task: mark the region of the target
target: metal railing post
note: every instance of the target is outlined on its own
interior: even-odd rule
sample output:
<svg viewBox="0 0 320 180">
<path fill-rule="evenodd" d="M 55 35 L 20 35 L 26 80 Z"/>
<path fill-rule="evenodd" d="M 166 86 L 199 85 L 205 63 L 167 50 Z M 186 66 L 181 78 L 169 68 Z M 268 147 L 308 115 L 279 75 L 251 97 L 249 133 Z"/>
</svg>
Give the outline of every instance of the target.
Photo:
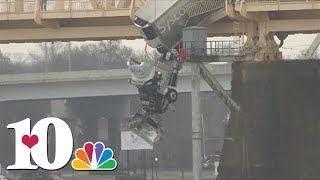
<svg viewBox="0 0 320 180">
<path fill-rule="evenodd" d="M 104 0 L 104 10 L 110 9 L 110 1 L 106 0 Z"/>
<path fill-rule="evenodd" d="M 69 0 L 69 6 L 68 4 L 69 10 L 70 11 L 72 11 L 72 0 Z"/>
<path fill-rule="evenodd" d="M 65 4 L 64 0 L 55 0 L 55 11 L 64 11 L 65 10 L 64 7 L 64 2 Z"/>
<path fill-rule="evenodd" d="M 222 56 L 224 56 L 224 51 L 225 45 L 223 41 L 222 42 Z"/>
<path fill-rule="evenodd" d="M 218 55 L 217 48 L 217 41 L 214 41 L 214 53 L 216 57 Z"/>
<path fill-rule="evenodd" d="M 228 54 L 229 56 L 232 55 L 232 51 L 231 53 L 232 50 L 231 43 L 229 40 L 228 50 Z"/>
<path fill-rule="evenodd" d="M 15 7 L 15 11 L 16 13 L 20 13 L 24 11 L 24 2 L 21 0 L 16 0 L 14 1 Z M 10 12 L 10 4 L 9 7 L 8 12 Z"/>
<path fill-rule="evenodd" d="M 10 5 L 8 1 L 9 0 L 6 0 L 6 11 L 7 13 L 10 12 Z"/>
<path fill-rule="evenodd" d="M 212 42 L 210 42 L 210 53 L 212 57 L 213 55 L 212 49 L 213 51 L 212 46 Z"/>
<path fill-rule="evenodd" d="M 193 44 L 190 40 L 190 53 L 191 51 L 190 56 L 192 57 L 194 53 Z"/>
</svg>

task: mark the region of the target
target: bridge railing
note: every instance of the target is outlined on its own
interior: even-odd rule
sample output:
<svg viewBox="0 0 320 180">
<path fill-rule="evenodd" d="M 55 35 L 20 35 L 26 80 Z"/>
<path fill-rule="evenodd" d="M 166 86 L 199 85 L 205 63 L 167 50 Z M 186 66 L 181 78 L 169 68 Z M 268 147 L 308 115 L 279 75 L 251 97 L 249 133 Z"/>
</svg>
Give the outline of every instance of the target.
<svg viewBox="0 0 320 180">
<path fill-rule="evenodd" d="M 93 8 L 90 2 L 91 1 L 74 1 L 70 2 L 65 2 L 65 10 L 73 10 L 77 11 L 88 10 L 93 10 Z"/>
<path fill-rule="evenodd" d="M 246 2 L 254 2 L 258 3 L 263 2 L 269 3 L 268 2 L 272 3 L 270 2 L 280 2 L 278 3 L 283 2 L 309 2 L 316 1 L 320 1 L 320 0 L 236 0 L 235 3 Z"/>
<path fill-rule="evenodd" d="M 2 1 L 4 0 L 0 1 L 0 13 L 14 12 L 15 10 L 14 2 L 6 1 Z"/>
<path fill-rule="evenodd" d="M 31 0 L 27 1 L 24 1 L 23 7 L 23 11 L 26 12 L 34 12 L 36 4 L 36 2 Z"/>
<path fill-rule="evenodd" d="M 191 59 L 189 60 L 195 59 L 195 61 L 201 59 L 204 61 L 211 61 L 210 58 L 227 57 L 229 57 L 242 56 L 241 47 L 240 43 L 236 41 L 187 41 L 182 43 L 184 45 L 180 48 L 184 49 L 186 59 Z"/>
<path fill-rule="evenodd" d="M 58 7 L 57 3 L 61 6 L 61 0 L 48 0 L 46 4 L 46 9 L 41 9 L 44 11 L 54 12 L 57 11 L 80 11 L 101 10 L 110 10 L 115 9 L 114 5 L 111 0 L 101 0 L 97 1 L 83 0 L 64 0 L 63 4 L 62 5 L 63 7 Z M 35 11 L 36 4 L 36 0 L 21 0 L 19 1 L 23 1 L 18 4 L 15 2 L 18 0 L 0 0 L 0 13 L 26 13 L 30 12 L 30 13 Z M 16 7 L 18 6 L 22 6 L 21 9 L 23 10 L 18 10 Z M 92 2 L 97 3 L 93 5 Z"/>
<path fill-rule="evenodd" d="M 280 2 L 278 3 L 285 2 L 309 2 L 316 1 L 320 1 L 320 0 L 243 0 L 241 1 L 248 2 L 259 2 L 257 3 L 262 2 Z M 235 2 L 241 2 L 240 0 L 238 1 Z"/>
</svg>

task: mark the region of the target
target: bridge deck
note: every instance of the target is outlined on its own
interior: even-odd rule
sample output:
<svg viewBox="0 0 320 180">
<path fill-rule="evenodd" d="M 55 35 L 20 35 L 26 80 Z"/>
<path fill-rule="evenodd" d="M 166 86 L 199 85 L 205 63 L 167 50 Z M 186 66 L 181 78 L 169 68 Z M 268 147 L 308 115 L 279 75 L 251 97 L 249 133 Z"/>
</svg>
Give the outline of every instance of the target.
<svg viewBox="0 0 320 180">
<path fill-rule="evenodd" d="M 117 39 L 132 39 L 141 38 L 137 28 L 134 27 L 131 17 L 136 9 L 142 6 L 144 0 L 127 0 L 100 0 L 101 4 L 94 4 L 95 0 L 68 0 L 64 1 L 58 0 L 48 0 L 47 10 L 43 10 L 39 7 L 38 0 L 0 0 L 0 43 L 23 42 L 61 41 L 78 40 L 94 40 Z M 258 17 L 268 11 L 268 17 L 265 25 L 270 32 L 307 33 L 315 33 L 320 31 L 320 17 L 320 0 L 288 0 L 284 1 L 280 0 L 236 0 L 232 3 L 234 14 L 238 14 L 247 19 Z M 221 11 L 213 13 L 207 20 L 204 25 L 208 27 L 208 34 L 211 36 L 231 36 L 235 35 L 235 28 L 234 21 L 230 18 L 226 17 L 228 9 L 222 9 Z M 246 24 L 240 21 L 239 31 L 245 31 Z"/>
<path fill-rule="evenodd" d="M 0 101 L 34 100 L 37 99 L 53 99 L 79 97 L 104 96 L 129 95 L 134 95 L 138 93 L 137 88 L 128 82 L 130 75 L 129 71 L 126 69 L 115 69 L 111 70 L 80 71 L 68 72 L 62 72 L 42 73 L 26 74 L 4 75 L 0 75 Z M 218 80 L 226 90 L 231 90 L 231 69 L 230 64 L 226 65 L 212 66 L 208 65 L 208 69 L 215 74 Z M 191 92 L 191 70 L 190 66 L 185 66 L 181 71 L 179 78 L 178 87 L 179 92 Z M 201 91 L 211 91 L 210 87 L 202 81 L 201 86 Z"/>
</svg>

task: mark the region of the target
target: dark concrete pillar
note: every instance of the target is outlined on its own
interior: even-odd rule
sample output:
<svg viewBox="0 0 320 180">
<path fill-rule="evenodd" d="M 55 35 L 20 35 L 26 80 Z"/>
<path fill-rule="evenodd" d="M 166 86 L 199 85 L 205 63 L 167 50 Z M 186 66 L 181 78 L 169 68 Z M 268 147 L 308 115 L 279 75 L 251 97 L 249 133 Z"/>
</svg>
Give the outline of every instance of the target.
<svg viewBox="0 0 320 180">
<path fill-rule="evenodd" d="M 235 101 L 239 103 L 243 111 L 239 114 L 232 112 L 230 121 L 226 133 L 226 138 L 231 137 L 233 140 L 225 140 L 219 170 L 218 180 L 225 180 L 230 179 L 237 180 L 250 178 L 260 180 L 270 179 L 277 180 L 288 179 L 292 180 L 303 179 L 320 179 L 320 166 L 318 162 L 320 161 L 320 110 L 319 106 L 320 98 L 320 61 L 275 61 L 273 62 L 239 62 L 233 64 L 232 95 Z"/>
<path fill-rule="evenodd" d="M 5 144 L 8 144 L 8 134 L 6 129 L 7 123 L 5 115 L 5 108 L 4 103 L 0 103 L 0 144 L 3 144 L 0 147 L 0 164 L 2 165 L 2 169 L 3 167 L 4 169 L 8 162 L 7 161 L 8 150 L 9 150 L 7 145 Z"/>
<path fill-rule="evenodd" d="M 67 99 L 57 99 L 55 100 L 51 100 L 50 103 L 51 112 L 49 116 L 58 118 L 63 120 L 68 124 L 71 131 L 72 131 L 74 144 L 74 149 L 76 149 L 83 146 L 84 142 L 79 138 L 82 134 L 82 123 L 80 119 L 74 111 L 75 107 L 71 101 Z M 54 133 L 53 129 L 50 127 L 48 132 L 49 138 L 49 160 L 51 160 L 53 156 L 54 158 L 55 149 L 51 147 L 55 147 L 55 141 L 54 136 L 52 136 Z"/>
<path fill-rule="evenodd" d="M 112 97 L 113 100 L 109 102 L 112 106 L 110 114 L 112 114 L 112 120 L 110 126 L 110 140 L 113 146 L 114 154 L 115 152 L 115 157 L 117 157 L 118 162 L 122 162 L 124 165 L 127 159 L 126 157 L 127 153 L 125 152 L 121 153 L 121 125 L 126 122 L 131 114 L 131 104 L 130 97 L 122 96 L 118 96 L 116 97 Z"/>
</svg>

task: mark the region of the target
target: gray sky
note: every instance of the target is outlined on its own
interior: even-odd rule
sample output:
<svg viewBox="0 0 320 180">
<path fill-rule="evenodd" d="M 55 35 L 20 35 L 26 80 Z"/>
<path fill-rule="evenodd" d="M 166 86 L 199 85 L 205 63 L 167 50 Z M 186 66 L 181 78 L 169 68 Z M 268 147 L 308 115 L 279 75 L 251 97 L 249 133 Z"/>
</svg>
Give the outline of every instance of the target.
<svg viewBox="0 0 320 180">
<path fill-rule="evenodd" d="M 313 40 L 316 35 L 314 34 L 300 34 L 296 35 L 290 35 L 286 40 L 284 45 L 281 49 L 285 58 L 294 58 L 298 55 L 301 54 L 301 51 L 304 50 L 309 47 L 309 46 Z M 19 57 L 23 58 L 23 56 L 25 56 L 29 54 L 29 52 L 35 53 L 39 51 L 37 44 L 27 43 L 20 43 L 16 44 L 0 44 L 0 49 L 3 53 L 8 55 L 10 56 L 15 55 L 15 57 Z M 123 44 L 133 48 L 135 50 L 139 51 L 143 51 L 145 47 L 145 42 L 142 40 L 123 40 Z M 84 43 L 90 43 L 90 41 L 88 42 L 74 42 L 73 45 L 80 45 Z M 220 40 L 229 38 L 221 37 L 219 38 L 215 38 Z M 149 49 L 153 49 L 150 46 Z"/>
</svg>

